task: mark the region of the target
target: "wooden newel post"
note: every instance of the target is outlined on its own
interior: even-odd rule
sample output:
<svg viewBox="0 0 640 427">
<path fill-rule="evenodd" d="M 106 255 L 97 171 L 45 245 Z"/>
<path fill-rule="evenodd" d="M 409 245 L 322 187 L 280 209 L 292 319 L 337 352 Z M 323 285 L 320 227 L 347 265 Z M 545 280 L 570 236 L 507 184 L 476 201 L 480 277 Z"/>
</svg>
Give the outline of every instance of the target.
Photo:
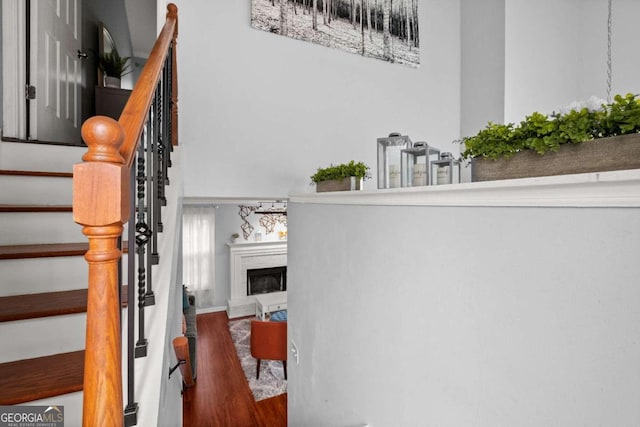
<svg viewBox="0 0 640 427">
<path fill-rule="evenodd" d="M 119 150 L 124 138 L 122 127 L 114 120 L 104 116 L 96 116 L 87 120 L 82 127 L 82 136 L 89 149 L 83 157 L 84 163 L 74 165 L 73 192 L 73 209 L 74 221 L 83 226 L 83 232 L 89 239 L 89 248 L 85 256 L 88 263 L 88 293 L 84 381 L 83 426 L 123 426 L 123 414 L 120 311 L 121 305 L 119 297 L 118 264 L 121 254 L 118 241 L 128 216 L 129 174 Z"/>
</svg>

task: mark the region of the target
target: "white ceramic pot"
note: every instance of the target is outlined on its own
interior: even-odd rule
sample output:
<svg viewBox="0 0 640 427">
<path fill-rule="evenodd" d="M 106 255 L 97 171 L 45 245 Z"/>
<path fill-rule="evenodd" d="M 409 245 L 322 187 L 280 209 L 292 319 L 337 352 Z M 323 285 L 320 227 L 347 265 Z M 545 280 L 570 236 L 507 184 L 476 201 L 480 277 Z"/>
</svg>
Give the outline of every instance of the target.
<svg viewBox="0 0 640 427">
<path fill-rule="evenodd" d="M 106 76 L 104 81 L 105 87 L 120 88 L 121 88 L 121 79 L 117 77 L 107 76 Z"/>
</svg>

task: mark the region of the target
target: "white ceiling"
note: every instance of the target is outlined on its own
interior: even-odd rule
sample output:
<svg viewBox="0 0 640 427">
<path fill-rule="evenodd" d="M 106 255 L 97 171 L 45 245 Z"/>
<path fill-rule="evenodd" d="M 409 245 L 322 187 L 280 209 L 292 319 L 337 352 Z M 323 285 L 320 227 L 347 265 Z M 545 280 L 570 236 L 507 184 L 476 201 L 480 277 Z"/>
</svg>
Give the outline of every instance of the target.
<svg viewBox="0 0 640 427">
<path fill-rule="evenodd" d="M 157 0 L 125 0 L 125 5 L 129 26 L 132 45 L 133 55 L 137 57 L 147 58 L 152 48 L 157 36 L 156 24 L 157 10 Z"/>
</svg>

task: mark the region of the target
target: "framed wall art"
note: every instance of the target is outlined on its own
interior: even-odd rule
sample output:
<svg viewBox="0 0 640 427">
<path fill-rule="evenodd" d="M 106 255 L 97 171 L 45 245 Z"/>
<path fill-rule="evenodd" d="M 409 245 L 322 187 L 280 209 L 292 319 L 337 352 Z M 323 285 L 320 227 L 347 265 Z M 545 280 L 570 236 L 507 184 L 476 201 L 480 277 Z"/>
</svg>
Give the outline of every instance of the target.
<svg viewBox="0 0 640 427">
<path fill-rule="evenodd" d="M 418 0 L 252 0 L 251 15 L 252 27 L 269 32 L 342 50 L 364 56 L 415 67 L 420 65 L 418 10 Z"/>
</svg>

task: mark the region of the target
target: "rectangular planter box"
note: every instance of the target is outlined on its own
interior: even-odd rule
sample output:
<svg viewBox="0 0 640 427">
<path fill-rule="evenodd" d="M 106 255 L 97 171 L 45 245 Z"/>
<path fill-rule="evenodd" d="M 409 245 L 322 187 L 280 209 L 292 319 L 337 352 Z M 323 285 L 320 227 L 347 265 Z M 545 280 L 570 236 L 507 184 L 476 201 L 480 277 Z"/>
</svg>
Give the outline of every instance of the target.
<svg viewBox="0 0 640 427">
<path fill-rule="evenodd" d="M 502 158 L 497 160 L 481 158 L 472 159 L 472 181 L 485 181 L 559 175 L 634 169 L 640 168 L 640 134 L 629 134 L 615 137 L 602 138 L 575 144 L 563 144 L 557 152 L 550 152 L 540 155 L 533 151 L 525 151 L 517 153 L 509 159 Z"/>
<path fill-rule="evenodd" d="M 348 178 L 344 178 L 339 180 L 331 180 L 323 181 L 316 183 L 316 192 L 344 191 L 348 191 L 361 190 L 363 187 L 363 179 L 358 179 L 355 177 Z"/>
</svg>

